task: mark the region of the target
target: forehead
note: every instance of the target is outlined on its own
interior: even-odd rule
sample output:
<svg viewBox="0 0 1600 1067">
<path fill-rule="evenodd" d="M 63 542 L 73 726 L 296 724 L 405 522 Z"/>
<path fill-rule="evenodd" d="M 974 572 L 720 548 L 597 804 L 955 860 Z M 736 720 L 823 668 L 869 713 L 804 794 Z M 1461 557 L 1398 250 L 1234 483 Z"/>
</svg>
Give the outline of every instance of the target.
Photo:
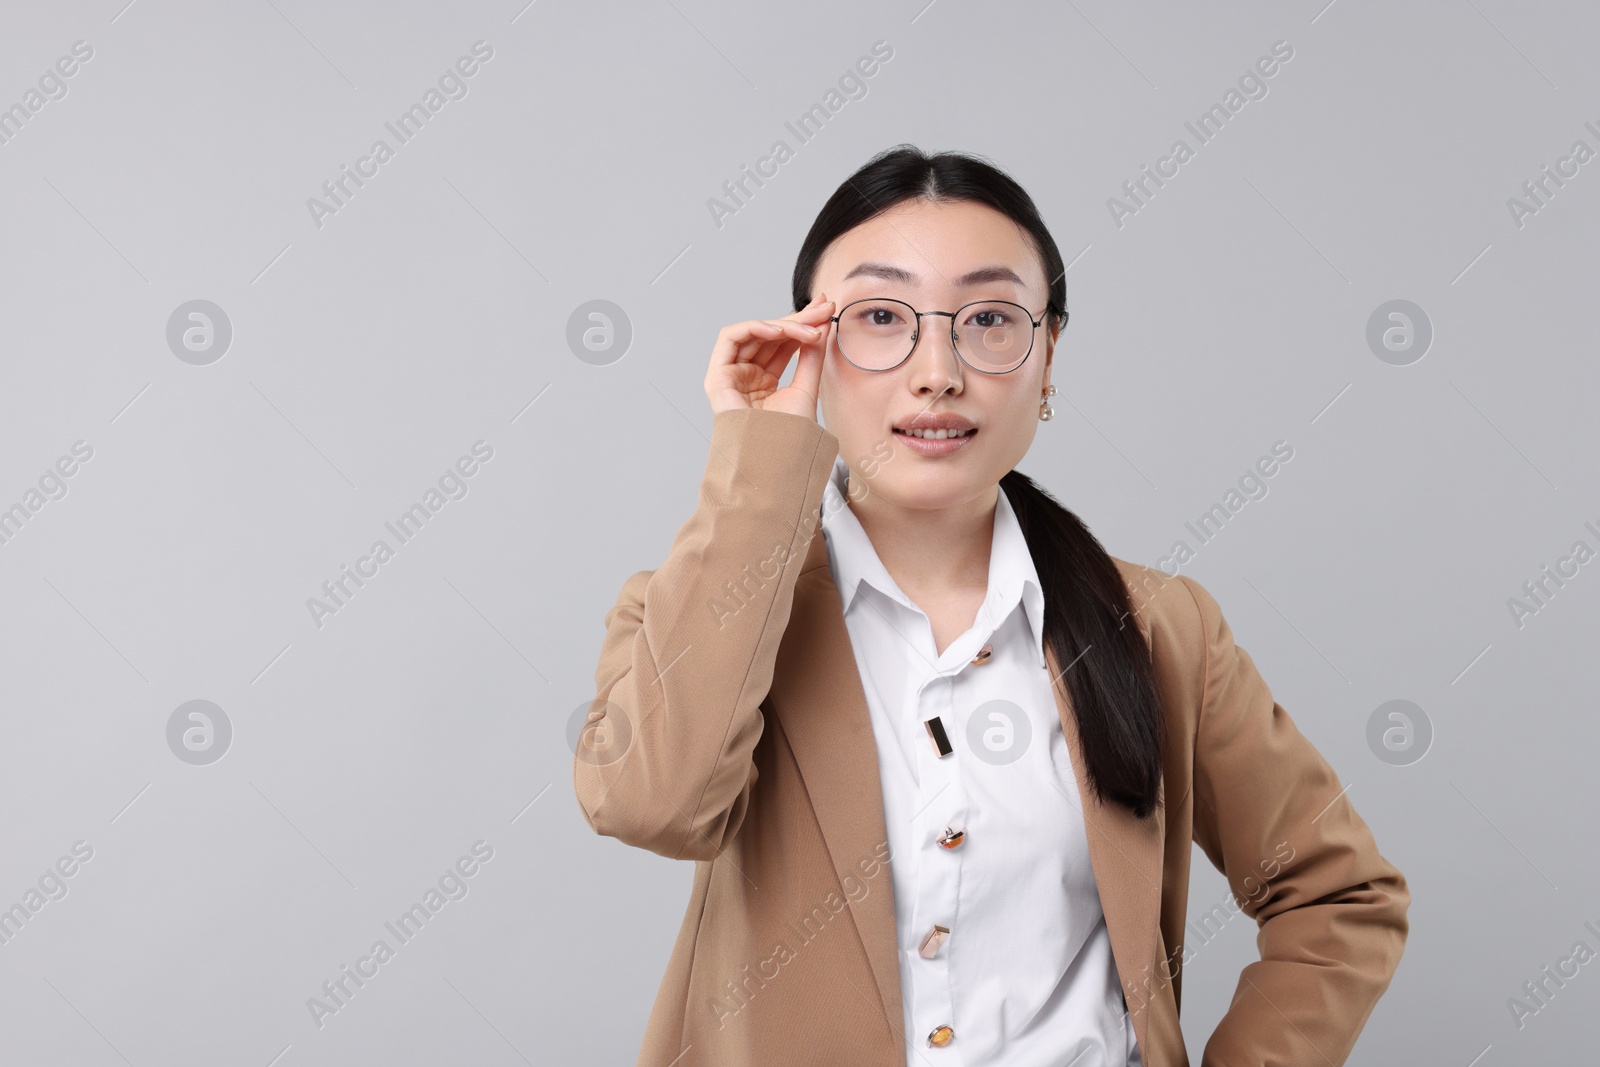
<svg viewBox="0 0 1600 1067">
<path fill-rule="evenodd" d="M 818 265 L 817 280 L 821 289 L 847 281 L 869 285 L 888 283 L 923 289 L 1000 285 L 1015 289 L 1045 290 L 1042 266 L 1026 232 L 1006 215 L 986 205 L 965 201 L 937 203 L 916 200 L 905 202 L 844 233 L 829 246 Z"/>
</svg>

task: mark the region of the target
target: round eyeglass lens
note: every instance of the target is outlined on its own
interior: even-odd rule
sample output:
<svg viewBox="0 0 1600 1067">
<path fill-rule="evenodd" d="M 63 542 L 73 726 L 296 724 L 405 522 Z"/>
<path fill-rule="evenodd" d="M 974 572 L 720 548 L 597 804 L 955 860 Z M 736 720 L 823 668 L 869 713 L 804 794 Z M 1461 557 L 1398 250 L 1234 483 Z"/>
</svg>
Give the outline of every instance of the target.
<svg viewBox="0 0 1600 1067">
<path fill-rule="evenodd" d="M 1001 301 L 987 301 L 967 305 L 958 311 L 954 324 L 957 351 L 974 366 L 991 372 L 1009 370 L 1020 364 L 1029 352 L 1032 340 L 1032 321 L 1025 309 L 1013 303 Z"/>
<path fill-rule="evenodd" d="M 865 370 L 878 371 L 890 369 L 904 360 L 913 347 L 917 331 L 917 321 L 913 308 L 903 302 L 889 299 L 871 299 L 853 302 L 841 311 L 837 325 L 836 344 L 850 362 Z"/>
</svg>

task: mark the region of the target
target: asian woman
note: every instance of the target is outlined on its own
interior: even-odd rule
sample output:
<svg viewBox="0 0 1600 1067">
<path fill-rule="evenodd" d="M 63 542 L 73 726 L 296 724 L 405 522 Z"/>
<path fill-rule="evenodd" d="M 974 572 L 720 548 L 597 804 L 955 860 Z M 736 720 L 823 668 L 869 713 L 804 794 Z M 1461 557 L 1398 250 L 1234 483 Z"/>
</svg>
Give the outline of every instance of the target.
<svg viewBox="0 0 1600 1067">
<path fill-rule="evenodd" d="M 606 618 L 594 699 L 574 762 L 576 796 L 594 831 L 696 866 L 691 900 L 646 1027 L 639 1065 L 1005 1065 L 1009 1067 L 1187 1067 L 1179 1020 L 1192 844 L 1228 879 L 1235 909 L 1257 923 L 1260 958 L 1242 970 L 1230 1007 L 1206 1043 L 1202 1065 L 1343 1064 L 1403 954 L 1410 893 L 1322 757 L 1276 701 L 1207 590 L 1196 580 L 1112 556 L 1073 513 L 1017 468 L 1053 411 L 1053 360 L 1067 316 L 1063 259 L 1029 195 L 999 168 L 968 154 L 899 147 L 877 155 L 836 189 L 804 239 L 792 277 L 792 314 L 731 323 L 716 338 L 704 384 L 714 431 L 697 504 L 659 568 L 631 575 Z"/>
</svg>

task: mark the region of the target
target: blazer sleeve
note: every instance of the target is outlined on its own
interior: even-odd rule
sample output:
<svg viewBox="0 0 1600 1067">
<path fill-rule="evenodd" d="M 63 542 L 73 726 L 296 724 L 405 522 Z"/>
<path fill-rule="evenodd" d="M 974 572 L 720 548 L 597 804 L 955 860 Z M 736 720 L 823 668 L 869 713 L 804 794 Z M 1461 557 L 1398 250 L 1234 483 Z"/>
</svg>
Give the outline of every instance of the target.
<svg viewBox="0 0 1600 1067">
<path fill-rule="evenodd" d="M 814 420 L 784 412 L 740 409 L 715 414 L 708 462 L 700 485 L 697 509 L 681 527 L 662 566 L 630 576 L 605 620 L 606 631 L 596 672 L 597 692 L 574 753 L 574 786 L 586 820 L 596 832 L 670 858 L 709 859 L 721 853 L 741 827 L 759 773 L 752 756 L 765 724 L 759 705 L 770 690 L 778 647 L 790 616 L 794 590 L 811 537 L 820 531 L 820 504 L 838 449 L 838 439 Z"/>
<path fill-rule="evenodd" d="M 1216 601 L 1197 581 L 1184 577 L 1199 608 L 1204 638 L 1204 683 L 1194 754 L 1194 839 L 1227 879 L 1244 912 L 1257 921 L 1259 960 L 1244 967 L 1228 1010 L 1205 1045 L 1201 1067 L 1261 1067 L 1265 1065 L 1342 1065 L 1396 969 L 1408 934 L 1409 888 L 1401 872 L 1381 855 L 1367 825 L 1355 811 L 1334 770 L 1276 702 L 1247 652 L 1237 645 Z"/>
</svg>

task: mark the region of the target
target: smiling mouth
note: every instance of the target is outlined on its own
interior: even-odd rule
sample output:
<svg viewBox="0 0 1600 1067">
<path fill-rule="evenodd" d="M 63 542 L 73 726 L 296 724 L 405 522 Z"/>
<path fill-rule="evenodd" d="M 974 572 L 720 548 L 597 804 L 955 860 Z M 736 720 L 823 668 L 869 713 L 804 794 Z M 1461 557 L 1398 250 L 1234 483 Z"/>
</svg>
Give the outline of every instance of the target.
<svg viewBox="0 0 1600 1067">
<path fill-rule="evenodd" d="M 893 432 L 898 435 L 911 436 L 927 440 L 940 440 L 963 437 L 969 437 L 974 435 L 979 431 L 975 428 L 963 431 L 953 430 L 907 430 L 896 427 Z"/>
</svg>

